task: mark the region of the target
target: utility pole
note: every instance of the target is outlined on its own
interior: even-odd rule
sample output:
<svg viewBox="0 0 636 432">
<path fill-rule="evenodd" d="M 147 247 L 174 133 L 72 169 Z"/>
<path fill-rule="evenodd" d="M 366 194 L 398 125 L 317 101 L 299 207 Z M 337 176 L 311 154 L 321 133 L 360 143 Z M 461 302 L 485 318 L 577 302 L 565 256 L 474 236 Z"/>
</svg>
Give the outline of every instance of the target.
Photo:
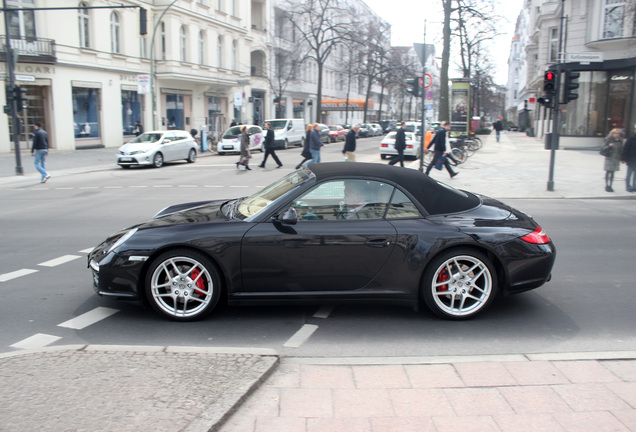
<svg viewBox="0 0 636 432">
<path fill-rule="evenodd" d="M 560 21 L 559 42 L 559 46 L 557 58 L 555 82 L 555 95 L 553 103 L 553 119 L 551 139 L 551 151 L 550 158 L 549 177 L 547 185 L 547 191 L 554 191 L 554 174 L 556 150 L 559 138 L 558 134 L 559 124 L 561 79 L 562 67 L 562 56 L 564 51 L 563 42 L 563 29 L 565 0 L 561 0 L 561 12 Z"/>
<path fill-rule="evenodd" d="M 21 163 L 20 145 L 19 136 L 21 127 L 21 123 L 18 114 L 18 108 L 16 99 L 14 96 L 15 90 L 15 66 L 17 62 L 17 54 L 11 46 L 9 19 L 7 11 L 7 0 L 3 0 L 3 5 L 6 39 L 6 48 L 5 46 L 8 80 L 7 87 L 7 96 L 11 99 L 6 101 L 10 108 L 12 120 L 13 136 L 13 140 L 15 152 L 16 164 L 15 171 L 16 175 L 23 175 L 24 173 Z M 20 106 L 20 111 L 23 109 Z"/>
</svg>

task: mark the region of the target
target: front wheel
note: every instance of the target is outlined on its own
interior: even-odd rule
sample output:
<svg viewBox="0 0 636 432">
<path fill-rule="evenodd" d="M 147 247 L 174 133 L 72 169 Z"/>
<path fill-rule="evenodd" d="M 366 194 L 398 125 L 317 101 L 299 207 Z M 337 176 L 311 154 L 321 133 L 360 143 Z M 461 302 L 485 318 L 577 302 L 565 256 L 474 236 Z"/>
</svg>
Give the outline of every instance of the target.
<svg viewBox="0 0 636 432">
<path fill-rule="evenodd" d="M 216 268 L 208 258 L 198 252 L 187 250 L 176 250 L 163 253 L 152 264 L 146 276 L 145 289 L 147 298 L 153 309 L 165 317 L 175 321 L 194 321 L 205 317 L 213 310 L 219 300 L 221 287 L 220 280 Z"/>
<path fill-rule="evenodd" d="M 160 168 L 163 164 L 164 161 L 162 153 L 158 152 L 154 155 L 153 160 L 153 166 L 156 168 Z"/>
<path fill-rule="evenodd" d="M 488 307 L 496 297 L 497 291 L 497 276 L 493 265 L 485 255 L 477 251 L 466 249 L 456 249 L 443 254 L 433 260 L 426 271 L 423 282 L 423 299 L 430 310 L 439 317 L 454 320 L 461 320 L 470 319 Z"/>
</svg>

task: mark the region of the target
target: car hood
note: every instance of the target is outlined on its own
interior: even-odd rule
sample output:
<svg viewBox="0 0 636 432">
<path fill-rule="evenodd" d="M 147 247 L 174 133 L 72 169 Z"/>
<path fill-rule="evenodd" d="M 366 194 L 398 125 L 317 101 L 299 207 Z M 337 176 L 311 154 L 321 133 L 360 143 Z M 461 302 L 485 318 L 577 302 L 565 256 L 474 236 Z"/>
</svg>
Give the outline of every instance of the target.
<svg viewBox="0 0 636 432">
<path fill-rule="evenodd" d="M 138 229 L 142 229 L 154 227 L 169 226 L 185 224 L 220 222 L 228 221 L 230 219 L 221 212 L 222 205 L 228 200 L 220 200 L 216 201 L 205 201 L 181 204 L 168 207 L 162 210 L 151 219 L 137 226 Z"/>
<path fill-rule="evenodd" d="M 125 152 L 124 153 L 135 151 L 147 151 L 157 146 L 157 143 L 128 143 L 119 148 L 120 153 L 121 152 Z"/>
</svg>

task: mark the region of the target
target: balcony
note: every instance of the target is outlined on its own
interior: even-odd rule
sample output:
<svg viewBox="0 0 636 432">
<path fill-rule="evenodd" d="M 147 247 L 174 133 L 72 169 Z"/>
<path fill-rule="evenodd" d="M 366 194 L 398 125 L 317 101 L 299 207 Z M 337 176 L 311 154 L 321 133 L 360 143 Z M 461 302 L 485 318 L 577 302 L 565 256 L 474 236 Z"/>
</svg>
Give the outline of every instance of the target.
<svg viewBox="0 0 636 432">
<path fill-rule="evenodd" d="M 11 47 L 18 54 L 20 62 L 33 63 L 54 64 L 57 60 L 55 50 L 55 41 L 51 39 L 33 38 L 11 38 Z M 6 61 L 6 34 L 0 37 L 0 61 Z"/>
</svg>

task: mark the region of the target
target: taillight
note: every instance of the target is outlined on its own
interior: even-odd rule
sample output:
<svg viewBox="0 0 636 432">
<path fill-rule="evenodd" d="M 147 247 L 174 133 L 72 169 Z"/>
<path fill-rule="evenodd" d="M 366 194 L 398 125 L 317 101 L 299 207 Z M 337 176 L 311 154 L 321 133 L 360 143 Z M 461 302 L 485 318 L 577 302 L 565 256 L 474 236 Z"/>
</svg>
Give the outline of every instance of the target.
<svg viewBox="0 0 636 432">
<path fill-rule="evenodd" d="M 533 232 L 521 237 L 521 240 L 525 241 L 532 244 L 545 244 L 550 242 L 550 239 L 543 229 L 538 225 L 537 228 Z"/>
<path fill-rule="evenodd" d="M 386 144 L 382 143 L 381 146 L 383 148 L 387 148 L 388 146 L 388 144 Z"/>
</svg>

